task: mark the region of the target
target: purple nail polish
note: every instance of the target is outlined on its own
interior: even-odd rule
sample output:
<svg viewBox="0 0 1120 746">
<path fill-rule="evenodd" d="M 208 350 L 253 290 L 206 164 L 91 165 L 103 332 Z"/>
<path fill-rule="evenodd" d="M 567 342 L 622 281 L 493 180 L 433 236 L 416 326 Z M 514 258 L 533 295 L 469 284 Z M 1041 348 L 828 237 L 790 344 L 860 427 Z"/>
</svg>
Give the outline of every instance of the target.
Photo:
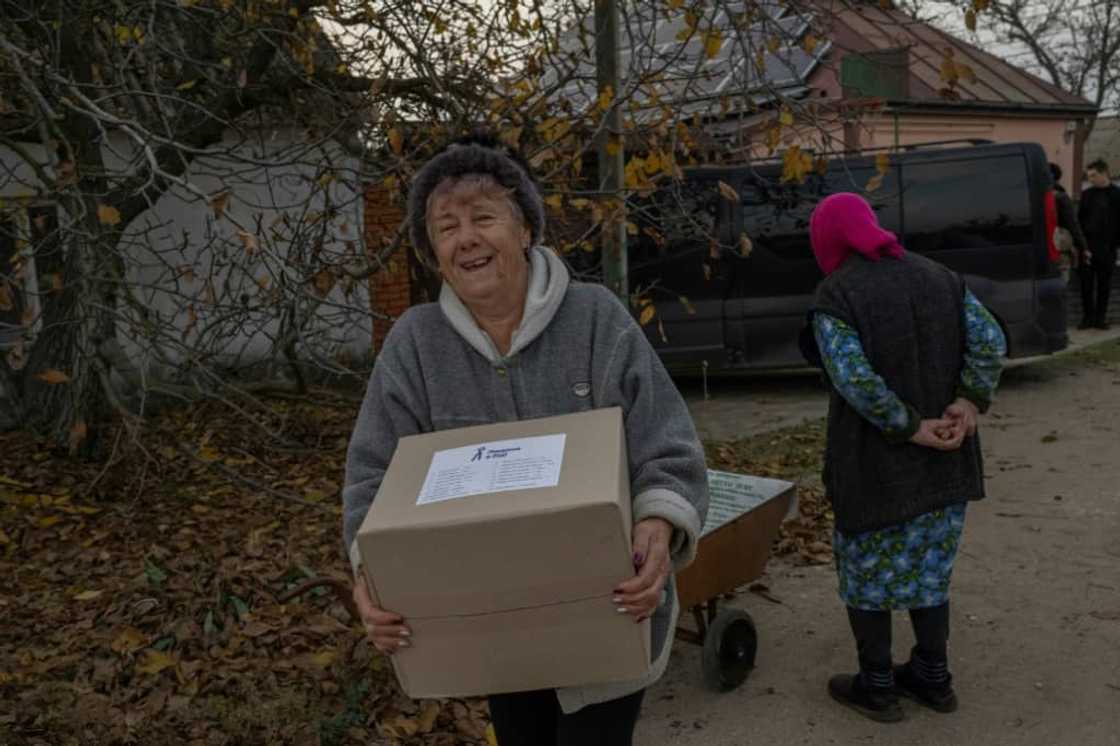
<svg viewBox="0 0 1120 746">
<path fill-rule="evenodd" d="M 633 561 L 636 566 L 642 565 L 644 561 L 644 557 L 640 552 L 633 555 Z"/>
</svg>

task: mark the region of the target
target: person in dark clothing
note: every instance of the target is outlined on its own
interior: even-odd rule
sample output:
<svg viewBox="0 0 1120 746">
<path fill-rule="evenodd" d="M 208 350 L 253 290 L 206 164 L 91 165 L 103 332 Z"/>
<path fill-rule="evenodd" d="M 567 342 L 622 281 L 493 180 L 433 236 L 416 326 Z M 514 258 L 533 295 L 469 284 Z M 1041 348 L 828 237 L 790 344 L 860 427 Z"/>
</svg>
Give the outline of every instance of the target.
<svg viewBox="0 0 1120 746">
<path fill-rule="evenodd" d="M 977 415 L 987 409 L 999 379 L 1006 342 L 998 323 L 952 270 L 918 254 L 904 251 L 893 234 L 881 228 L 870 205 L 857 194 L 835 194 L 820 202 L 810 220 L 810 237 L 815 257 L 825 275 L 802 340 L 802 350 L 826 373 L 831 389 L 823 480 L 835 517 L 833 549 L 839 585 L 857 647 L 859 673 L 832 676 L 827 691 L 837 701 L 880 723 L 902 720 L 899 693 L 942 714 L 957 708 L 948 659 L 950 577 L 961 538 L 967 502 L 984 496 L 982 455 L 976 431 Z M 894 667 L 891 652 L 891 611 L 908 610 L 916 639 L 907 663 Z"/>
<path fill-rule="evenodd" d="M 1087 167 L 1086 176 L 1091 186 L 1081 194 L 1078 218 L 1087 240 L 1089 254 L 1088 261 L 1081 261 L 1079 271 L 1082 287 L 1083 317 L 1079 329 L 1093 328 L 1108 329 L 1107 315 L 1112 275 L 1117 260 L 1117 248 L 1120 243 L 1120 189 L 1112 184 L 1108 165 L 1103 160 L 1096 160 Z"/>
<path fill-rule="evenodd" d="M 1068 269 L 1076 270 L 1086 258 L 1088 251 L 1086 239 L 1078 221 L 1075 207 L 1071 198 L 1061 184 L 1062 170 L 1056 163 L 1049 163 L 1054 187 L 1058 227 L 1069 234 L 1060 240 L 1056 237 L 1052 238 L 1063 256 L 1063 276 L 1068 278 Z"/>
</svg>

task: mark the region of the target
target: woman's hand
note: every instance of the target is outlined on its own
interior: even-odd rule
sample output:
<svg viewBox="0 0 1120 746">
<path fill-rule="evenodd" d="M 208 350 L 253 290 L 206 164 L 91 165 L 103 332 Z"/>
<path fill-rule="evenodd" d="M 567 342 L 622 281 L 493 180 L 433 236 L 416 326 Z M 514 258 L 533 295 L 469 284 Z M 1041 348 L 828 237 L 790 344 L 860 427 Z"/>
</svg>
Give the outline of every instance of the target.
<svg viewBox="0 0 1120 746">
<path fill-rule="evenodd" d="M 910 442 L 917 445 L 944 451 L 950 451 L 957 450 L 961 445 L 966 434 L 964 425 L 953 419 L 922 419 L 918 431 L 911 437 Z"/>
<path fill-rule="evenodd" d="M 967 436 L 972 436 L 976 433 L 979 414 L 978 407 L 970 400 L 960 397 L 947 407 L 943 416 L 956 422 L 959 426 L 963 427 Z"/>
<path fill-rule="evenodd" d="M 405 647 L 409 647 L 411 632 L 405 624 L 403 618 L 398 614 L 384 610 L 374 605 L 369 593 L 365 576 L 363 574 L 354 582 L 353 597 L 370 640 L 377 649 L 383 653 L 390 655 Z"/>
<path fill-rule="evenodd" d="M 633 558 L 637 575 L 616 588 L 613 600 L 620 613 L 630 614 L 638 622 L 650 617 L 661 601 L 662 594 L 672 569 L 670 558 L 669 544 L 674 530 L 672 524 L 660 518 L 648 518 L 637 523 L 632 530 Z"/>
</svg>

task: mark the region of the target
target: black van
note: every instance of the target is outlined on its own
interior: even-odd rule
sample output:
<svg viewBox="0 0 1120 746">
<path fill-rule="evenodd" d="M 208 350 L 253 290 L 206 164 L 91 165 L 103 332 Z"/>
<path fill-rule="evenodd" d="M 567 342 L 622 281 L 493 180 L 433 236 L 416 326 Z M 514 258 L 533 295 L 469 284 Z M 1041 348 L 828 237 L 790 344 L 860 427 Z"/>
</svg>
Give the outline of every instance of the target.
<svg viewBox="0 0 1120 746">
<path fill-rule="evenodd" d="M 1065 286 L 1051 239 L 1056 223 L 1052 185 L 1044 150 L 1037 143 L 920 147 L 890 153 L 885 174 L 874 156 L 837 157 L 799 183 L 781 183 L 781 164 L 686 169 L 683 181 L 638 203 L 630 218 L 638 228 L 629 245 L 630 288 L 653 301 L 657 313 L 644 330 L 670 370 L 693 371 L 705 363 L 710 371 L 802 366 L 797 337 L 822 276 L 811 251 L 808 228 L 811 211 L 822 198 L 834 192 L 858 192 L 871 202 L 883 227 L 898 233 L 906 249 L 924 254 L 963 274 L 972 292 L 995 314 L 1007 335 L 1010 358 L 1047 354 L 1067 347 Z"/>
</svg>

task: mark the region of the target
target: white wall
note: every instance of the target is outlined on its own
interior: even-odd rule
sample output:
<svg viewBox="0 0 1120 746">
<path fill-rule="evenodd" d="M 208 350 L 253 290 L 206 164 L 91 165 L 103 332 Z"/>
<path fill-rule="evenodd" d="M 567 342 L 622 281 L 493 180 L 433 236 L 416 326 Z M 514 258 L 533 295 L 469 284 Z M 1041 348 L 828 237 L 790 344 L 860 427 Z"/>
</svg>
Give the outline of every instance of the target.
<svg viewBox="0 0 1120 746">
<path fill-rule="evenodd" d="M 291 233 L 280 221 L 286 215 L 293 226 L 302 224 L 311 210 L 323 213 L 329 199 L 335 210 L 333 217 L 322 221 L 326 229 L 319 256 L 337 259 L 350 245 L 359 257 L 362 253 L 363 209 L 357 162 L 336 147 L 309 147 L 301 131 L 276 130 L 228 135 L 222 147 L 230 154 L 200 157 L 193 162 L 182 186 L 175 186 L 128 226 L 123 244 L 128 247 L 128 285 L 135 288 L 137 304 L 120 304 L 119 340 L 133 361 L 146 365 L 160 360 L 139 322 L 143 311 L 178 330 L 176 343 L 160 347 L 173 363 L 181 364 L 189 347 L 202 348 L 234 366 L 272 357 L 281 320 L 272 308 L 249 314 L 246 327 L 235 332 L 229 319 L 246 297 L 251 304 L 268 292 L 254 281 L 267 276 L 271 289 L 282 275 L 292 281 L 298 273 L 285 263 L 294 251 Z M 359 282 L 348 299 L 337 285 L 318 311 L 301 353 L 334 358 L 344 349 L 358 356 L 369 352 L 372 336 L 367 285 Z M 33 195 L 37 185 L 34 175 L 15 154 L 0 147 L 0 199 Z M 142 156 L 134 142 L 116 132 L 102 147 L 107 171 L 114 176 L 126 176 Z M 210 198 L 225 190 L 229 195 L 222 216 L 217 215 Z M 241 231 L 259 246 L 250 262 Z M 315 183 L 328 168 L 335 178 L 323 187 Z M 209 276 L 213 293 L 204 282 Z"/>
</svg>

